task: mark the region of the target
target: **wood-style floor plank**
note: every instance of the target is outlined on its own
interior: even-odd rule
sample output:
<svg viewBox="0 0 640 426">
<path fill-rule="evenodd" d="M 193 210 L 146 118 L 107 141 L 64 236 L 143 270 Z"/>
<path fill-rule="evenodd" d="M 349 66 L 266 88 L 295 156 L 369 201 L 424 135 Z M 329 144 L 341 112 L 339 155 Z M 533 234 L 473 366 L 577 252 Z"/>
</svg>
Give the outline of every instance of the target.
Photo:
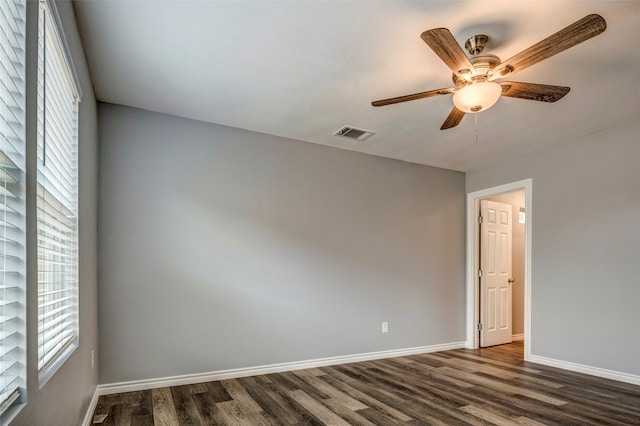
<svg viewBox="0 0 640 426">
<path fill-rule="evenodd" d="M 290 396 L 304 407 L 315 417 L 323 423 L 328 425 L 343 426 L 349 426 L 349 423 L 345 420 L 341 418 L 317 400 L 306 393 L 302 390 L 289 391 Z"/>
<path fill-rule="evenodd" d="M 640 387 L 523 361 L 523 343 L 516 343 L 477 350 L 464 349 L 316 368 L 311 369 L 111 395 L 100 396 L 94 415 L 108 415 L 101 425 L 133 426 L 232 425 L 260 426 L 297 425 L 415 426 L 428 425 L 530 425 L 640 425 Z"/>
<path fill-rule="evenodd" d="M 177 416 L 170 388 L 164 387 L 165 388 L 152 389 L 150 393 L 152 398 L 152 412 L 155 425 L 160 426 L 172 426 L 176 423 Z"/>
<path fill-rule="evenodd" d="M 180 386 L 170 387 L 177 417 L 177 421 L 179 425 L 201 425 L 205 423 L 200 416 L 198 410 L 194 401 L 188 385 Z"/>
</svg>

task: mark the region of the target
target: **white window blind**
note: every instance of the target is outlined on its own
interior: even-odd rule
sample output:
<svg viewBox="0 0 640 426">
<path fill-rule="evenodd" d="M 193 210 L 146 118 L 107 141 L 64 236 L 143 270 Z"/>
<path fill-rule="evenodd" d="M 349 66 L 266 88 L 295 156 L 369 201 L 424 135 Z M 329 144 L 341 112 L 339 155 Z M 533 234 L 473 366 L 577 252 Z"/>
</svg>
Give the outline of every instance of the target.
<svg viewBox="0 0 640 426">
<path fill-rule="evenodd" d="M 66 53 L 66 46 L 57 23 L 54 7 L 41 0 L 39 30 L 37 189 L 38 279 L 38 366 L 41 384 L 51 376 L 77 346 L 79 336 L 78 313 L 77 162 L 77 120 L 79 99 L 71 66 Z"/>
<path fill-rule="evenodd" d="M 25 163 L 25 0 L 0 0 L 0 417 L 0 423 L 5 424 L 8 420 L 4 417 L 10 414 L 6 411 L 20 398 L 25 385 L 25 256 L 25 203 L 24 199 Z"/>
</svg>

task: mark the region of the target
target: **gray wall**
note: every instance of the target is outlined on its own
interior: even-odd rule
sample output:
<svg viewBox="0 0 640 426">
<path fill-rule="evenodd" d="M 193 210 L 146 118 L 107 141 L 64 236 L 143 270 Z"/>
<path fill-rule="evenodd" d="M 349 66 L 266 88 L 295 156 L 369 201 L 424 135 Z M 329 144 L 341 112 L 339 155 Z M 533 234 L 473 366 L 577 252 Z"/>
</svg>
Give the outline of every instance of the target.
<svg viewBox="0 0 640 426">
<path fill-rule="evenodd" d="M 525 194 L 524 190 L 520 190 L 489 197 L 490 200 L 511 205 L 513 214 L 512 241 L 512 277 L 515 281 L 512 286 L 512 334 L 517 335 L 524 334 L 524 276 L 525 242 L 525 224 L 518 223 L 519 208 L 525 207 Z"/>
<path fill-rule="evenodd" d="M 109 383 L 219 370 L 464 341 L 464 174 L 422 166 L 109 104 L 99 104 L 101 140 L 99 254 L 100 383 Z M 381 321 L 389 321 L 389 334 L 381 334 Z"/>
<path fill-rule="evenodd" d="M 640 261 L 640 167 L 638 161 L 640 157 L 640 119 L 588 135 L 577 140 L 542 150 L 487 168 L 468 173 L 466 177 L 467 192 L 532 177 L 532 205 L 528 207 L 532 214 L 532 354 L 637 375 L 640 371 L 640 317 L 637 310 L 640 305 L 640 276 L 638 272 Z"/>
<path fill-rule="evenodd" d="M 78 425 L 83 419 L 98 381 L 98 365 L 91 369 L 91 349 L 98 350 L 97 299 L 97 145 L 97 119 L 96 104 L 82 47 L 75 23 L 74 13 L 71 3 L 66 1 L 57 4 L 63 26 L 84 95 L 79 112 L 79 263 L 80 346 L 67 361 L 40 390 L 38 384 L 37 353 L 37 292 L 36 207 L 35 195 L 36 191 L 36 135 L 37 29 L 38 1 L 28 1 L 27 17 L 27 178 L 28 199 L 27 203 L 28 247 L 27 337 L 28 341 L 27 362 L 27 403 L 11 425 Z"/>
</svg>

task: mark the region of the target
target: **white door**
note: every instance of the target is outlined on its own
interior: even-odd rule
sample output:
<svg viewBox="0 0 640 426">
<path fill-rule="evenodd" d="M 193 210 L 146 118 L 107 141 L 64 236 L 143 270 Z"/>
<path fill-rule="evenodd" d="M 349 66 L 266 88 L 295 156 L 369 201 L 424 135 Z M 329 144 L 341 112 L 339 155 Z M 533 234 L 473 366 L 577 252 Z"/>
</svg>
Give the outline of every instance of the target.
<svg viewBox="0 0 640 426">
<path fill-rule="evenodd" d="M 481 200 L 480 262 L 481 275 L 480 280 L 480 313 L 481 321 L 480 346 L 485 347 L 512 342 L 512 209 L 511 205 L 499 203 L 487 200 Z"/>
</svg>

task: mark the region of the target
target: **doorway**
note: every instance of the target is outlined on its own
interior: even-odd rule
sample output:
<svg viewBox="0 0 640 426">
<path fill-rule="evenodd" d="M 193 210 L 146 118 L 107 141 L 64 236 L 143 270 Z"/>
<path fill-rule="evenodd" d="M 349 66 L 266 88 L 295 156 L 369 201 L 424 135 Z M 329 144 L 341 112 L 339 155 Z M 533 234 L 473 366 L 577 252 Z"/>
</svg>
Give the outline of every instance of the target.
<svg viewBox="0 0 640 426">
<path fill-rule="evenodd" d="M 480 269 L 480 225 L 478 220 L 482 200 L 490 200 L 513 205 L 514 238 L 524 239 L 522 252 L 513 254 L 520 257 L 515 259 L 516 268 L 523 272 L 515 274 L 512 287 L 517 299 L 513 302 L 522 304 L 514 308 L 523 314 L 515 314 L 519 317 L 514 316 L 512 336 L 514 340 L 524 340 L 524 355 L 526 361 L 531 353 L 531 311 L 530 307 L 531 283 L 530 263 L 531 255 L 531 221 L 532 203 L 531 199 L 532 179 L 528 179 L 508 184 L 499 186 L 467 194 L 467 238 L 466 319 L 466 347 L 476 349 L 480 347 L 480 335 L 479 331 L 480 317 L 480 301 L 481 297 L 478 274 Z M 524 223 L 520 223 L 520 219 L 524 219 Z"/>
</svg>

